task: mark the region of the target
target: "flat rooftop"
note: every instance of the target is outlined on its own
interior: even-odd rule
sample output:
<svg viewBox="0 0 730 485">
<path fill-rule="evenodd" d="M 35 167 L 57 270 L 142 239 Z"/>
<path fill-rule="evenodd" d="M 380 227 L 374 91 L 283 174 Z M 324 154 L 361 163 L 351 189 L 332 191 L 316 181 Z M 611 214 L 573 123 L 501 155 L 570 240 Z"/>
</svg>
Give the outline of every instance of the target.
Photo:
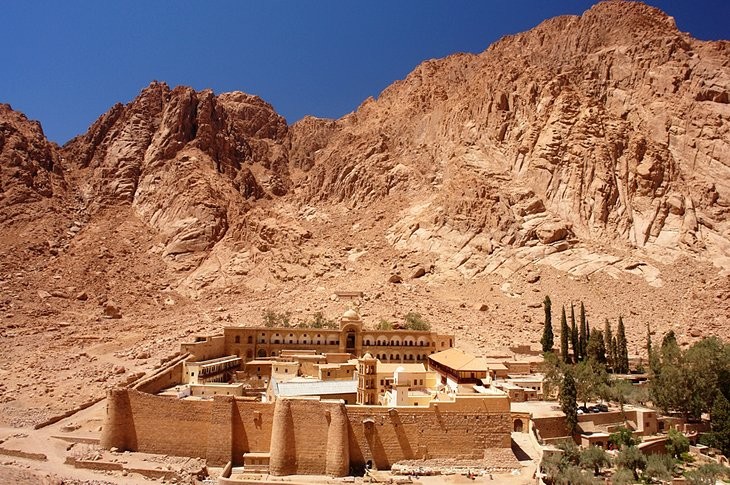
<svg viewBox="0 0 730 485">
<path fill-rule="evenodd" d="M 358 382 L 355 380 L 343 380 L 323 381 L 311 379 L 305 380 L 293 380 L 275 383 L 275 395 L 282 397 L 311 396 L 323 396 L 337 394 L 345 394 L 356 393 Z"/>
<path fill-rule="evenodd" d="M 408 373 L 417 372 L 426 372 L 426 369 L 423 363 L 385 363 L 378 361 L 376 369 L 376 372 L 380 374 L 394 374 L 398 368 L 402 368 L 404 372 Z"/>
<path fill-rule="evenodd" d="M 526 402 L 511 402 L 511 411 L 516 412 L 522 412 L 531 413 L 534 418 L 556 417 L 564 415 L 560 408 L 558 401 L 528 401 Z"/>
</svg>

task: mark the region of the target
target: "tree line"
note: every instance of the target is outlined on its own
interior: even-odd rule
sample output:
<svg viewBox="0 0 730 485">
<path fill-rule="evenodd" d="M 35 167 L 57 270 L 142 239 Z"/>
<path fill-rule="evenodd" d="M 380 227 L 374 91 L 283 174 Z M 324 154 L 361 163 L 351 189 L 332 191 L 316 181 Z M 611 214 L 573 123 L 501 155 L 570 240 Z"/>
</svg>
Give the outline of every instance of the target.
<svg viewBox="0 0 730 485">
<path fill-rule="evenodd" d="M 564 306 L 561 315 L 561 346 L 559 355 L 553 351 L 551 301 L 547 296 L 544 301 L 545 321 L 542 342 L 545 359 L 544 393 L 550 396 L 556 389 L 569 431 L 573 434 L 577 427 L 577 404 L 599 399 L 616 403 L 622 408 L 625 403 L 645 404 L 649 402 L 666 415 L 677 414 L 690 421 L 699 421 L 703 414 L 710 414 L 711 432 L 701 436 L 701 441 L 722 451 L 726 456 L 730 456 L 730 345 L 715 336 L 706 337 L 685 349 L 679 346 L 675 333 L 671 330 L 664 335 L 658 348 L 653 345 L 651 328 L 647 326 L 645 347 L 648 358 L 648 386 L 636 386 L 619 375 L 629 373 L 628 356 L 623 318 L 619 317 L 615 334 L 607 320 L 602 332 L 599 328 L 592 331 L 586 317 L 584 304 L 580 303 L 578 319 L 572 303 L 568 320 Z"/>
<path fill-rule="evenodd" d="M 701 436 L 701 442 L 720 449 L 725 456 L 730 456 L 730 368 L 730 345 L 714 336 L 706 337 L 684 350 L 678 345 L 675 334 L 671 330 L 664 335 L 659 348 L 653 348 L 651 340 L 651 332 L 647 328 L 647 346 L 650 374 L 649 393 L 652 403 L 665 414 L 678 414 L 691 421 L 699 421 L 703 414 L 710 413 L 711 432 Z"/>
<path fill-rule="evenodd" d="M 683 475 L 688 484 L 693 485 L 715 484 L 716 480 L 727 476 L 729 469 L 717 464 L 692 465 L 694 459 L 689 453 L 689 440 L 680 431 L 670 430 L 666 445 L 666 453 L 658 454 L 644 455 L 638 447 L 639 442 L 627 428 L 620 428 L 609 436 L 609 441 L 618 452 L 614 458 L 601 448 L 595 446 L 579 449 L 571 439 L 556 444 L 562 453 L 546 455 L 541 464 L 545 482 L 552 485 L 596 485 L 605 483 L 605 469 L 614 468 L 611 474 L 611 483 L 618 485 L 626 485 L 638 483 L 665 483 Z"/>
<path fill-rule="evenodd" d="M 608 319 L 605 319 L 604 330 L 591 328 L 587 318 L 584 303 L 580 302 L 578 319 L 576 319 L 575 306 L 571 301 L 570 308 L 570 327 L 564 304 L 561 310 L 560 333 L 560 359 L 565 364 L 574 364 L 593 359 L 599 364 L 604 365 L 608 372 L 623 374 L 629 373 L 628 345 L 626 338 L 623 317 L 619 316 L 615 335 Z M 543 304 L 545 315 L 543 333 L 541 340 L 543 353 L 554 352 L 554 336 L 552 324 L 552 304 L 549 296 L 545 296 Z"/>
</svg>

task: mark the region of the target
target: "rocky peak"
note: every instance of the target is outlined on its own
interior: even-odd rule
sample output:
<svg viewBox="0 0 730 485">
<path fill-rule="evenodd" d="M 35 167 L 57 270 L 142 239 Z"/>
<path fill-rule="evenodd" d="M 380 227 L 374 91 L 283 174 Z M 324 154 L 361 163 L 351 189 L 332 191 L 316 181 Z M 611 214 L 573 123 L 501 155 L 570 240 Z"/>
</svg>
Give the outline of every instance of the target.
<svg viewBox="0 0 730 485">
<path fill-rule="evenodd" d="M 250 169 L 241 167 L 259 164 L 280 181 L 272 186 L 272 193 L 285 193 L 288 179 L 287 166 L 281 162 L 283 154 L 277 145 L 281 145 L 287 133 L 286 121 L 274 112 L 273 108 L 259 98 L 241 93 L 231 93 L 215 96 L 211 90 L 197 92 L 190 88 L 181 86 L 172 89 L 164 83 L 153 82 L 134 100 L 126 106 L 116 105 L 94 123 L 87 133 L 70 141 L 64 148 L 68 158 L 76 161 L 80 167 L 93 169 L 96 176 L 92 178 L 93 190 L 104 200 L 120 200 L 133 201 L 141 178 L 145 172 L 174 160 L 177 154 L 187 148 L 196 148 L 205 154 L 216 170 L 233 180 L 244 180 L 248 185 L 240 187 L 242 192 L 250 196 L 260 197 L 265 194 L 250 176 Z"/>
<path fill-rule="evenodd" d="M 730 132 L 730 43 L 700 42 L 677 30 L 673 20 L 658 10 L 635 2 L 607 1 L 580 15 L 547 20 L 528 32 L 506 37 L 479 54 L 457 54 L 420 64 L 406 78 L 387 87 L 377 99 L 368 98 L 353 112 L 336 121 L 307 117 L 290 126 L 261 98 L 238 92 L 219 94 L 153 82 L 130 103 L 115 105 L 80 136 L 63 147 L 76 193 L 90 214 L 125 204 L 160 238 L 154 249 L 198 286 L 226 279 L 217 274 L 245 274 L 258 266 L 286 260 L 288 266 L 276 274 L 305 273 L 327 250 L 308 252 L 299 247 L 322 231 L 351 232 L 335 214 L 346 214 L 358 228 L 371 224 L 370 240 L 385 241 L 396 253 L 421 255 L 436 272 L 465 275 L 502 274 L 538 261 L 576 271 L 604 271 L 615 276 L 616 257 L 607 253 L 642 254 L 668 264 L 690 253 L 730 270 Z M 58 166 L 56 151 L 30 123 L 25 137 L 47 155 L 26 157 L 39 161 L 26 178 L 6 175 L 12 164 L 3 164 L 3 190 L 7 195 L 8 178 L 28 180 L 38 194 L 47 194 L 44 173 Z M 587 246 L 605 248 L 593 254 Z M 657 285 L 657 272 L 647 270 Z"/>
<path fill-rule="evenodd" d="M 200 251 L 208 249 L 225 235 L 229 227 L 228 210 L 246 211 L 247 201 L 286 194 L 290 186 L 287 158 L 287 124 L 269 104 L 257 97 L 238 92 L 216 95 L 210 90 L 197 92 L 191 88 L 179 86 L 172 89 L 165 83 L 153 82 L 128 105 L 116 105 L 93 124 L 86 134 L 77 137 L 64 146 L 63 152 L 86 176 L 77 178 L 91 210 L 118 203 L 131 203 L 142 219 L 161 232 L 165 246 L 164 254 L 205 257 Z"/>
<path fill-rule="evenodd" d="M 0 104 L 0 208 L 5 208 L 21 203 L 35 201 L 52 195 L 65 187 L 63 171 L 55 145 L 46 139 L 39 122 L 30 120 L 23 114 L 13 110 L 9 104 Z"/>
</svg>

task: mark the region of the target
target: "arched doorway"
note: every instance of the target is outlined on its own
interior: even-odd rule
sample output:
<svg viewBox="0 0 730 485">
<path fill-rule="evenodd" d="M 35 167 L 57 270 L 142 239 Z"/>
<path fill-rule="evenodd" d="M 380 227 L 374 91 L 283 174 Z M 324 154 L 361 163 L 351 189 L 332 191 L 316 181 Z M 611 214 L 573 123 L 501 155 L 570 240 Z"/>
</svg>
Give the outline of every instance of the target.
<svg viewBox="0 0 730 485">
<path fill-rule="evenodd" d="M 513 428 L 514 432 L 523 432 L 523 422 L 522 420 L 518 418 L 519 419 L 515 419 Z"/>
<path fill-rule="evenodd" d="M 356 333 L 353 331 L 349 331 L 346 335 L 346 345 L 345 350 L 349 352 L 354 352 L 356 344 Z"/>
<path fill-rule="evenodd" d="M 259 349 L 257 353 L 257 357 L 262 358 L 266 357 L 266 350 L 264 349 Z"/>
</svg>

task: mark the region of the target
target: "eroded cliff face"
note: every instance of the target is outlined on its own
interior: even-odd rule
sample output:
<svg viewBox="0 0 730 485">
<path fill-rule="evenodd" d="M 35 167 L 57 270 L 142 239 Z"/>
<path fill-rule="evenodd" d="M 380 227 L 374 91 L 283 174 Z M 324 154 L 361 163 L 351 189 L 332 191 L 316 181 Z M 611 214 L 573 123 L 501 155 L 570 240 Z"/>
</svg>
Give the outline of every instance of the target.
<svg viewBox="0 0 730 485">
<path fill-rule="evenodd" d="M 401 192 L 410 194 L 417 203 L 403 209 L 404 217 L 390 229 L 389 240 L 406 248 L 447 248 L 436 253 L 446 265 L 472 274 L 493 270 L 494 258 L 482 257 L 500 248 L 534 248 L 517 252 L 525 259 L 541 258 L 553 250 L 542 245 L 572 237 L 624 249 L 637 248 L 666 263 L 684 251 L 709 258 L 719 267 L 730 270 L 730 103 L 730 42 L 699 42 L 678 31 L 672 18 L 651 7 L 635 3 L 604 2 L 579 16 L 550 19 L 529 32 L 504 38 L 479 55 L 459 54 L 419 65 L 407 78 L 388 87 L 377 100 L 368 99 L 356 112 L 340 120 L 326 147 L 318 147 L 302 199 L 309 201 L 344 202 L 354 207 Z"/>
<path fill-rule="evenodd" d="M 41 201 L 54 195 L 63 196 L 66 188 L 59 156 L 55 145 L 47 141 L 39 122 L 29 120 L 22 114 L 13 110 L 8 104 L 0 104 L 0 223 L 23 214 L 25 207 L 20 205 Z"/>
<path fill-rule="evenodd" d="M 119 203 L 131 203 L 140 217 L 159 233 L 163 247 L 162 254 L 175 260 L 199 260 L 238 223 L 252 201 L 285 194 L 290 186 L 285 142 L 287 131 L 286 121 L 274 112 L 272 107 L 259 98 L 238 92 L 216 96 L 210 91 L 197 92 L 187 87 L 169 88 L 166 84 L 154 82 L 127 106 L 117 105 L 95 122 L 87 133 L 69 142 L 63 149 L 65 156 L 78 165 L 79 189 L 92 209 Z"/>
</svg>

